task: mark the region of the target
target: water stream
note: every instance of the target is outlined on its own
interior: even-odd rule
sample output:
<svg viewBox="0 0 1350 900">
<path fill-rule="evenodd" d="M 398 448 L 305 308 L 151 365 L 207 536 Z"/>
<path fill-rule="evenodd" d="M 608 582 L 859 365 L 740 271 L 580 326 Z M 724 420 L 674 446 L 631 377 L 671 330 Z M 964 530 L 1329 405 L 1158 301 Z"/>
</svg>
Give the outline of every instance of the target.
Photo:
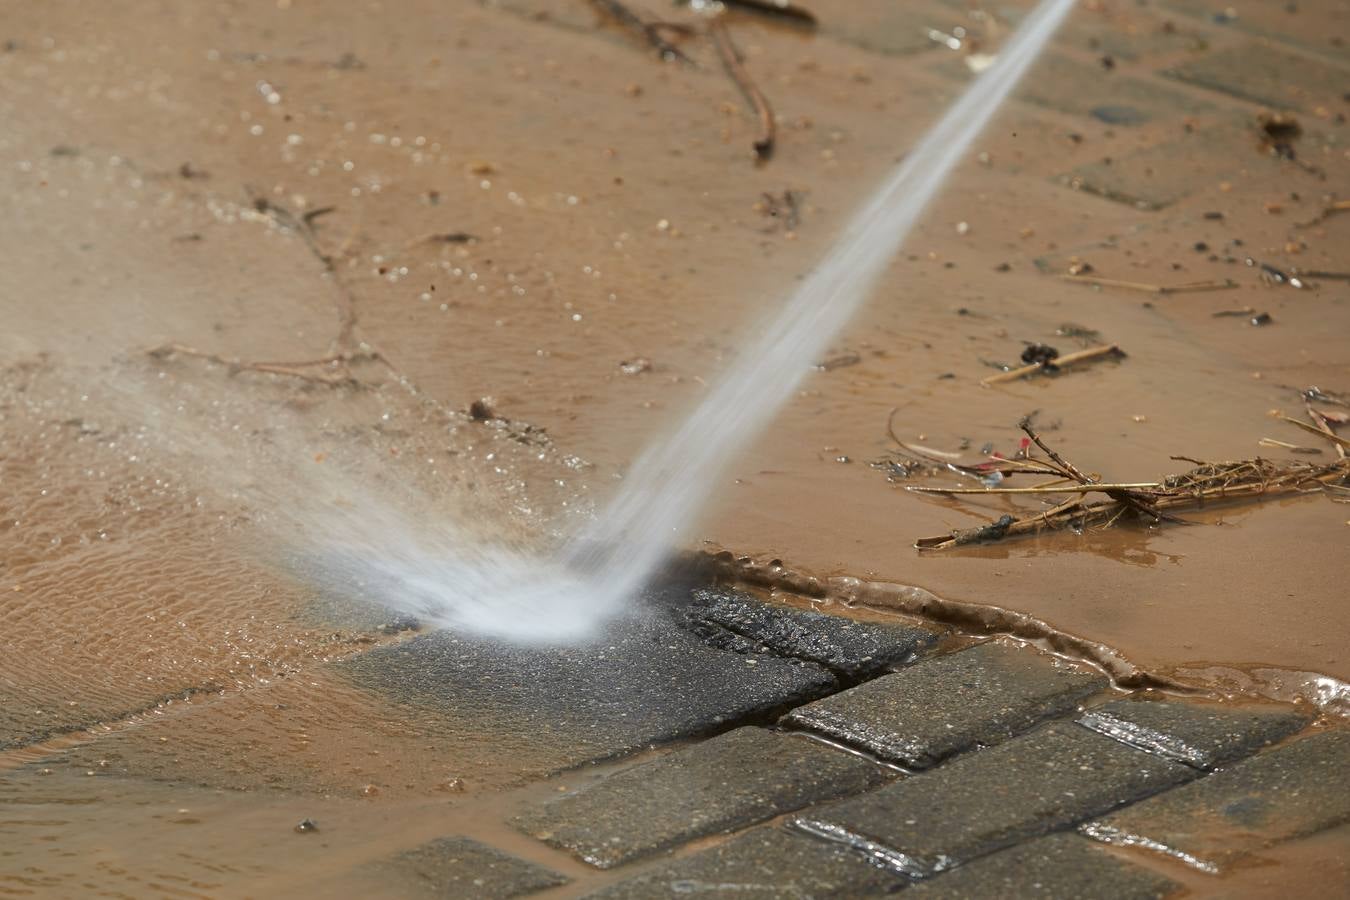
<svg viewBox="0 0 1350 900">
<path fill-rule="evenodd" d="M 597 625 L 621 612 L 663 563 L 717 489 L 722 468 L 765 429 L 862 304 L 938 190 L 1000 108 L 1072 8 L 1075 0 L 1043 0 L 1003 45 L 997 57 L 911 151 L 852 218 L 827 255 L 745 343 L 737 360 L 670 434 L 661 435 L 632 466 L 617 495 L 595 520 L 548 561 L 524 560 L 504 551 L 476 550 L 468 559 L 413 545 L 381 559 L 351 559 L 351 568 L 370 572 L 361 582 L 377 588 L 382 600 L 428 621 L 518 641 L 583 640 Z"/>
</svg>

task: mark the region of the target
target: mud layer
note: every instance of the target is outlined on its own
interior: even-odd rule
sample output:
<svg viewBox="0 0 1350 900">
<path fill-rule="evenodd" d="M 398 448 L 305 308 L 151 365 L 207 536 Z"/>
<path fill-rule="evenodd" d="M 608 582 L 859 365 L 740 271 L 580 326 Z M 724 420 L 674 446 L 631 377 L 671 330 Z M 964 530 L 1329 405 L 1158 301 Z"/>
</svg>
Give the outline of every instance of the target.
<svg viewBox="0 0 1350 900">
<path fill-rule="evenodd" d="M 342 824 L 332 846 L 372 861 L 456 826 L 503 816 L 505 779 L 472 779 L 485 761 L 451 754 L 419 716 L 333 681 L 328 664 L 401 637 L 404 626 L 304 556 L 309 509 L 382 510 L 405 532 L 546 548 L 598 507 L 639 450 L 691 406 L 786 289 L 827 249 L 852 208 L 955 93 L 1028 3 L 813 4 L 817 33 L 739 17 L 729 26 L 779 119 L 776 153 L 762 166 L 751 159 L 758 123 L 706 44 L 689 43 L 697 66 L 662 65 L 582 2 L 186 3 L 49 1 L 0 15 L 0 419 L 0 742 L 6 858 L 41 859 L 3 881 L 4 890 L 152 892 L 366 894 L 270 836 L 306 815 Z M 1343 4 L 1273 5 L 1224 22 L 1220 3 L 1082 3 L 1048 61 L 953 179 L 860 317 L 767 434 L 726 470 L 713 508 L 682 546 L 786 562 L 816 584 L 901 598 L 939 600 L 945 621 L 1024 635 L 1104 666 L 1121 684 L 1298 697 L 1304 685 L 1350 681 L 1350 620 L 1342 609 L 1347 507 L 1318 495 L 1203 510 L 1192 527 L 1123 527 L 917 555 L 913 540 L 994 519 L 1009 507 L 907 493 L 870 464 L 893 456 L 888 420 L 901 439 L 947 452 L 1016 451 L 1023 415 L 1082 468 L 1122 482 L 1152 481 L 1185 467 L 1173 455 L 1219 460 L 1286 453 L 1260 438 L 1333 449 L 1267 414 L 1303 415 L 1302 389 L 1350 393 L 1350 281 L 1312 277 L 1304 290 L 1262 279 L 1262 268 L 1349 271 L 1350 213 L 1322 214 L 1348 175 Z M 1236 93 L 1164 76 L 1257 40 L 1298 61 L 1280 82 L 1303 133 L 1276 153 L 1255 129 L 1260 108 Z M 982 388 L 980 380 L 1036 342 L 1070 352 L 1096 340 L 1118 344 L 1128 356 L 1040 379 Z M 1239 878 L 1259 897 L 1287 866 L 1344 880 L 1344 830 L 1280 850 Z M 1154 285 L 1232 279 L 1232 289 L 1162 295 L 1060 280 L 1083 262 L 1102 277 Z M 580 869 L 502 831 L 494 842 L 573 877 Z M 960 25 L 977 41 L 952 52 L 924 34 Z"/>
</svg>

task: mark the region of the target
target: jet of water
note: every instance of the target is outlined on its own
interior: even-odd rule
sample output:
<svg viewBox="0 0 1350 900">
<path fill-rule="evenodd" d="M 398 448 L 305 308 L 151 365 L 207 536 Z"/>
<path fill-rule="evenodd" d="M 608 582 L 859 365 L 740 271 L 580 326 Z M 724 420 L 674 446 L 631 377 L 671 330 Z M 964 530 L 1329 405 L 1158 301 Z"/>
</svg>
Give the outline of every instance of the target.
<svg viewBox="0 0 1350 900">
<path fill-rule="evenodd" d="M 925 136 L 853 218 L 826 257 L 757 333 L 733 366 L 672 433 L 657 441 L 635 462 L 616 497 L 589 526 L 545 565 L 525 566 L 497 558 L 501 577 L 465 578 L 463 566 L 429 556 L 418 559 L 414 577 L 402 580 L 414 597 L 387 598 L 398 606 L 412 603 L 418 613 L 431 620 L 515 640 L 558 640 L 583 635 L 620 611 L 665 562 L 680 535 L 689 528 L 715 488 L 722 468 L 768 425 L 862 303 L 950 172 L 962 160 L 1075 4 L 1073 0 L 1043 0 L 1003 46 L 997 58 Z M 465 590 L 473 594 L 473 603 L 464 602 Z"/>
</svg>

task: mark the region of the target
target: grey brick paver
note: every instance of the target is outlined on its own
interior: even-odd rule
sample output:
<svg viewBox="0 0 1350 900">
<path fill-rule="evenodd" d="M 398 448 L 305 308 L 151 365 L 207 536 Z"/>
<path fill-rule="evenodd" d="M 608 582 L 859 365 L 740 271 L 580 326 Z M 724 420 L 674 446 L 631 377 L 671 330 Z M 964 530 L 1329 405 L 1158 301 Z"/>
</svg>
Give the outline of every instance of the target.
<svg viewBox="0 0 1350 900">
<path fill-rule="evenodd" d="M 722 844 L 587 895 L 587 900 L 645 900 L 649 898 L 718 897 L 754 900 L 850 898 L 888 894 L 906 885 L 909 880 L 872 864 L 853 849 L 775 827 L 756 829 Z"/>
<path fill-rule="evenodd" d="M 533 836 L 564 849 L 595 866 L 605 868 L 706 835 L 733 830 L 813 803 L 862 791 L 884 782 L 895 775 L 867 760 L 808 739 L 755 728 L 743 728 L 618 773 L 594 785 L 543 804 L 517 818 L 512 824 Z"/>
<path fill-rule="evenodd" d="M 1167 877 L 1122 860 L 1093 845 L 1092 841 L 1072 833 L 1060 833 L 1034 840 L 971 862 L 913 887 L 904 896 L 916 900 L 1005 900 L 1009 898 L 1037 898 L 1041 900 L 1089 900 L 1094 897 L 1115 900 L 1154 900 L 1175 894 L 1183 887 Z"/>
<path fill-rule="evenodd" d="M 1292 108 L 1306 111 L 1323 102 L 1330 104 L 1350 86 L 1350 70 L 1277 49 L 1260 42 L 1251 43 L 1208 54 L 1162 73 L 1167 77 L 1260 104 L 1280 108 Z"/>
<path fill-rule="evenodd" d="M 1015 93 L 1017 99 L 1073 115 L 1091 116 L 1111 124 L 1134 125 L 1160 118 L 1178 117 L 1214 109 L 1214 104 L 1184 94 L 1162 82 L 1107 71 L 1099 64 L 1083 62 L 1060 54 L 1049 54 L 1037 64 Z M 965 65 L 950 62 L 939 68 L 944 74 L 964 80 L 973 77 Z"/>
<path fill-rule="evenodd" d="M 1194 778 L 1198 773 L 1190 767 L 1139 751 L 1073 723 L 1054 723 L 1026 736 L 953 761 L 933 771 L 914 776 L 862 796 L 834 803 L 793 818 L 796 828 L 863 849 L 896 871 L 923 878 L 993 851 L 1066 826 Z"/>
<path fill-rule="evenodd" d="M 945 632 L 937 628 L 885 623 L 863 622 L 823 613 L 764 603 L 748 596 L 720 590 L 695 590 L 695 604 L 686 613 L 691 627 L 711 645 L 754 652 L 764 652 L 811 661 L 850 678 L 865 677 L 909 661 L 932 646 Z"/>
<path fill-rule="evenodd" d="M 1204 125 L 1174 141 L 1156 145 L 1121 157 L 1114 157 L 1078 167 L 1061 180 L 1073 188 L 1142 209 L 1157 210 L 1167 207 L 1197 191 L 1215 185 L 1238 168 L 1250 169 L 1275 163 L 1257 153 L 1254 136 L 1230 125 Z M 1240 163 L 1233 159 L 1233 147 L 1252 147 L 1251 158 Z"/>
<path fill-rule="evenodd" d="M 994 744 L 1031 727 L 1039 721 L 1074 710 L 1079 700 L 1108 686 L 1102 675 L 1076 669 L 1029 649 L 992 642 L 929 660 L 792 711 L 783 721 L 913 768 L 925 768 L 976 744 Z"/>
<path fill-rule="evenodd" d="M 1161 701 L 1120 700 L 1085 712 L 1078 720 L 1084 726 L 1129 744 L 1202 769 L 1212 769 L 1248 755 L 1297 731 L 1309 722 L 1309 718 L 1293 706 L 1231 707 L 1224 705 Z"/>
<path fill-rule="evenodd" d="M 1117 844 L 1141 846 L 1179 858 L 1206 871 L 1220 871 L 1254 850 L 1350 821 L 1350 730 L 1319 733 L 1254 756 L 1196 782 L 1085 825 L 1082 830 L 1091 837 Z"/>
<path fill-rule="evenodd" d="M 489 900 L 522 896 L 565 884 L 569 879 L 548 869 L 520 859 L 465 837 L 449 837 L 431 841 L 399 855 L 385 865 L 392 867 L 400 887 L 424 896 Z"/>
<path fill-rule="evenodd" d="M 397 645 L 382 647 L 338 663 L 335 668 L 356 684 L 423 713 L 423 718 L 489 769 L 498 768 L 511 774 L 540 775 L 643 748 L 659 742 L 724 730 L 731 723 L 776 712 L 827 693 L 838 685 L 833 675 L 818 665 L 767 654 L 744 655 L 713 646 L 691 633 L 683 617 L 687 593 L 650 600 L 647 607 L 608 626 L 592 640 L 571 646 L 514 646 L 440 630 Z M 522 748 L 518 754 L 501 748 Z"/>
</svg>

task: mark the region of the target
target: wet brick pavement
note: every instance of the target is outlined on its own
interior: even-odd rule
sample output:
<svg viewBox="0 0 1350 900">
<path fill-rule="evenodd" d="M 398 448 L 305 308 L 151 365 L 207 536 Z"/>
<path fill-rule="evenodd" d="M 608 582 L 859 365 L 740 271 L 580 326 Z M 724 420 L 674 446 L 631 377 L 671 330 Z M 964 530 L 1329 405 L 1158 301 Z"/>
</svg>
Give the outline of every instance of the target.
<svg viewBox="0 0 1350 900">
<path fill-rule="evenodd" d="M 656 603 L 646 617 L 622 623 L 599 645 L 568 650 L 505 651 L 433 634 L 343 665 L 355 682 L 490 734 L 550 734 L 555 771 L 681 739 L 685 744 L 523 809 L 516 825 L 613 873 L 593 897 L 866 897 L 907 889 L 918 897 L 1167 897 L 1179 889 L 1159 865 L 1186 862 L 1198 873 L 1224 870 L 1253 852 L 1350 821 L 1350 731 L 1317 731 L 1304 709 L 1120 696 L 1100 675 L 1006 640 L 938 655 L 936 629 L 873 627 L 710 592 Z M 1011 111 L 1021 129 L 1107 126 L 1146 136 L 1113 156 L 1053 174 L 1065 186 L 1168 218 L 1172 204 L 1237 174 L 1285 164 L 1259 152 L 1253 117 L 1265 105 L 1326 119 L 1342 106 L 1350 59 L 1280 29 L 1298 27 L 1291 13 L 1253 8 L 1245 19 L 1209 0 L 1167 0 L 1135 10 L 1138 27 L 1128 32 L 1087 16 L 1070 23 Z M 830 35 L 876 55 L 914 56 L 954 83 L 971 77 L 963 62 L 939 52 L 925 29 L 947 27 L 964 0 L 932 0 L 878 12 L 866 27 Z M 432 845 L 417 851 L 420 866 L 435 861 L 442 884 L 469 877 L 481 896 L 506 896 L 554 877 L 470 847 Z M 559 26 L 588 27 L 589 17 L 563 11 Z M 534 4 L 513 0 L 503 7 L 529 14 Z"/>
<path fill-rule="evenodd" d="M 1004 637 L 947 653 L 934 650 L 935 633 L 915 626 L 861 623 L 765 603 L 729 591 L 672 591 L 652 601 L 647 615 L 621 625 L 603 643 L 604 677 L 629 686 L 685 669 L 703 678 L 723 678 L 726 690 L 655 691 L 651 718 L 637 714 L 641 703 L 615 706 L 596 678 L 572 684 L 573 697 L 514 694 L 524 724 L 566 734 L 563 721 L 579 703 L 595 739 L 567 747 L 562 759 L 602 759 L 640 744 L 720 729 L 723 733 L 641 759 L 525 802 L 507 821 L 549 854 L 561 850 L 591 869 L 617 875 L 588 896 L 607 899 L 687 896 L 864 898 L 912 888 L 919 897 L 1164 897 L 1180 889 L 1159 862 L 1179 858 L 1202 872 L 1218 872 L 1259 849 L 1350 821 L 1350 731 L 1317 731 L 1305 710 L 1290 706 L 1119 695 L 1098 672 Z M 555 886 L 563 876 L 511 855 L 454 837 L 391 859 L 441 884 L 474 884 L 482 890 L 465 896 L 511 896 Z M 447 717 L 462 717 L 482 665 L 498 670 L 484 649 L 443 638 L 413 640 L 410 658 L 379 650 L 367 656 L 389 691 L 416 670 L 426 683 L 402 690 L 428 691 Z M 797 704 L 772 726 L 762 711 L 773 704 Z M 576 698 L 587 692 L 599 700 L 590 708 Z M 677 717 L 663 704 L 685 704 Z"/>
</svg>

